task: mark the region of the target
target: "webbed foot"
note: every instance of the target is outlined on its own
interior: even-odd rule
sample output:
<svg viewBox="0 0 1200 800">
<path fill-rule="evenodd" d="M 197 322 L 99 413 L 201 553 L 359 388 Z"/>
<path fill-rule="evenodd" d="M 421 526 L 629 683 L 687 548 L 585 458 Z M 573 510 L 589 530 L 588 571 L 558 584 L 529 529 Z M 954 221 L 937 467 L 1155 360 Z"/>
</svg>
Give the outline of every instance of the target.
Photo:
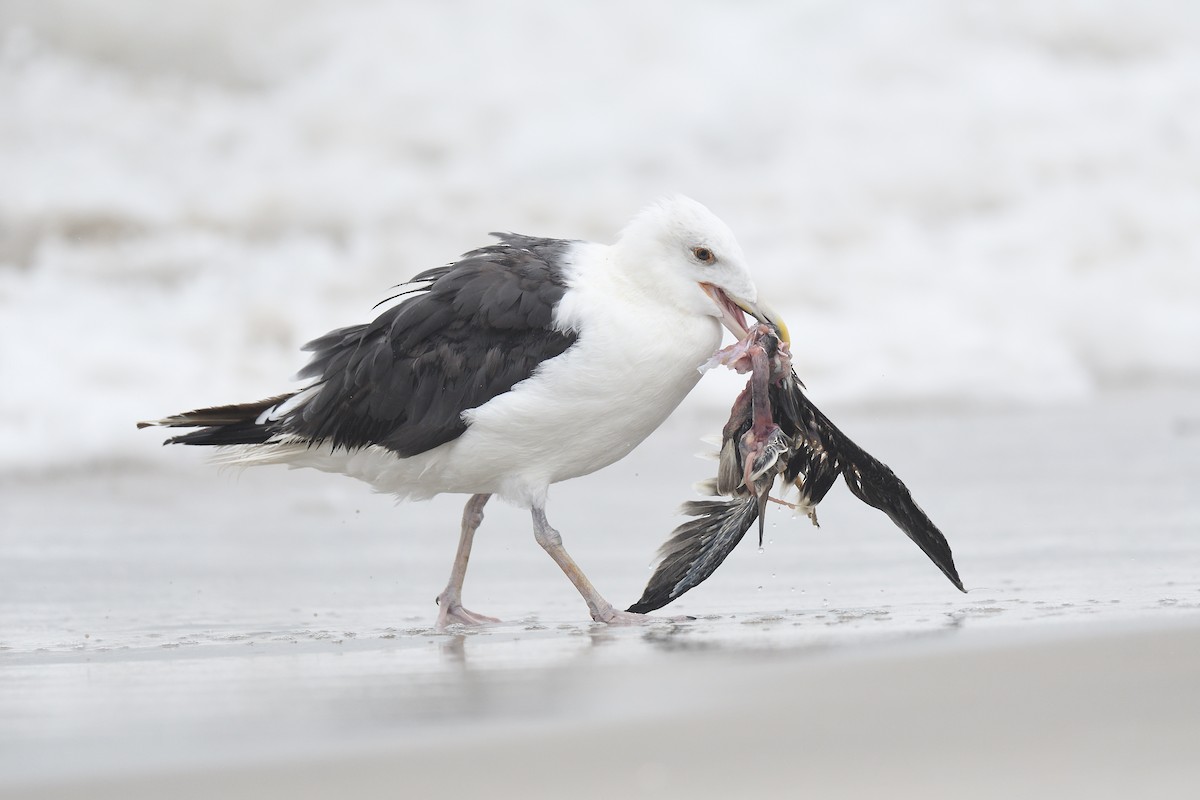
<svg viewBox="0 0 1200 800">
<path fill-rule="evenodd" d="M 502 621 L 497 618 L 473 612 L 463 607 L 459 599 L 440 595 L 437 599 L 439 610 L 435 625 L 438 630 L 444 629 L 451 624 L 460 624 L 474 626 L 490 623 L 497 623 Z"/>
</svg>

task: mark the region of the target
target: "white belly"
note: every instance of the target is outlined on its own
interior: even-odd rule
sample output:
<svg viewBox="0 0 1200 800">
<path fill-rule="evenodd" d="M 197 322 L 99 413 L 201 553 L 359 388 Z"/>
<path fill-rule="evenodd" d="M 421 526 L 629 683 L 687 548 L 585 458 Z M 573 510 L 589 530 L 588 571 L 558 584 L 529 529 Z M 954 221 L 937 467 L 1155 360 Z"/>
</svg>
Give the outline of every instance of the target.
<svg viewBox="0 0 1200 800">
<path fill-rule="evenodd" d="M 521 503 L 537 498 L 548 484 L 591 473 L 626 456 L 668 417 L 701 377 L 698 369 L 711 355 L 720 343 L 720 328 L 715 318 L 693 318 L 669 324 L 638 322 L 638 331 L 596 331 L 590 339 L 586 334 L 567 354 L 546 364 L 534 377 L 468 415 L 471 427 L 450 449 L 448 460 L 463 475 L 502 472 L 505 476 L 495 491 Z"/>
</svg>

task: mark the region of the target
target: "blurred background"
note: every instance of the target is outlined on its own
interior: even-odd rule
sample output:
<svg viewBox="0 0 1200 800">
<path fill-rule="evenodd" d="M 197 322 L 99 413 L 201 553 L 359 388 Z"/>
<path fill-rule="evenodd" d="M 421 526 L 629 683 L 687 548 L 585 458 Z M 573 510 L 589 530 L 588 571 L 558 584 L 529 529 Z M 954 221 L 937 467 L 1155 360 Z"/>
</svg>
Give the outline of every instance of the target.
<svg viewBox="0 0 1200 800">
<path fill-rule="evenodd" d="M 0 469 L 24 471 L 145 455 L 150 447 L 131 422 L 181 409 L 275 394 L 305 359 L 296 348 L 327 329 L 365 320 L 388 287 L 484 242 L 491 229 L 611 241 L 631 215 L 658 195 L 682 191 L 706 203 L 737 232 L 766 297 L 784 312 L 795 336 L 798 368 L 818 398 L 849 404 L 994 405 L 1079 403 L 1111 385 L 1200 378 L 1200 5 L 1183 0 L 1056 2 L 800 2 L 416 3 L 274 0 L 162 3 L 155 0 L 2 0 L 0 15 Z M 710 389 L 700 397 L 723 409 L 730 392 Z"/>
</svg>

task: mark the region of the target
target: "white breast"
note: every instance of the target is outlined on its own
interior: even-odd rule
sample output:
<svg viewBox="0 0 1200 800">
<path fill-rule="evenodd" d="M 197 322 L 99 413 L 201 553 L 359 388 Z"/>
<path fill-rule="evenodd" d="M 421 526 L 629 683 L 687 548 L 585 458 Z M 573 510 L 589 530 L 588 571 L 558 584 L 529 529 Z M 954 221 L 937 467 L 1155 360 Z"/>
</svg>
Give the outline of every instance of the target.
<svg viewBox="0 0 1200 800">
<path fill-rule="evenodd" d="M 505 484 L 497 490 L 521 502 L 532 499 L 552 483 L 590 473 L 623 458 L 665 420 L 700 379 L 699 368 L 719 345 L 721 333 L 716 318 L 664 313 L 660 306 L 639 298 L 591 298 L 585 304 L 598 312 L 581 325 L 579 340 L 566 354 L 545 364 L 533 377 L 467 415 L 472 427 L 457 442 L 459 464 L 472 458 L 510 465 Z"/>
</svg>

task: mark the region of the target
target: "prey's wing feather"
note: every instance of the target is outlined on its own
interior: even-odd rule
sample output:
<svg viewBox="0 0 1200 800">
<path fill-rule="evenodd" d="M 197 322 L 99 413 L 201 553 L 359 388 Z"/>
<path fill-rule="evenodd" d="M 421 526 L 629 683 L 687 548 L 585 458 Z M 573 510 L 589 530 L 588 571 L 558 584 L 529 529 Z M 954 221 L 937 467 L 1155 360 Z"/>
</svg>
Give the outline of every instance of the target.
<svg viewBox="0 0 1200 800">
<path fill-rule="evenodd" d="M 841 455 L 843 478 L 853 494 L 865 503 L 884 512 L 928 557 L 960 591 L 966 591 L 956 569 L 951 549 L 944 535 L 913 499 L 909 490 L 888 466 L 861 449 L 845 436 L 814 407 L 814 411 L 824 420 L 833 446 Z"/>
<path fill-rule="evenodd" d="M 753 496 L 725 500 L 693 501 L 686 503 L 683 510 L 694 518 L 678 526 L 659 552 L 660 560 L 641 597 L 628 611 L 638 613 L 647 613 L 663 607 L 706 579 L 714 572 L 741 540 L 758 516 L 758 502 Z"/>
</svg>

